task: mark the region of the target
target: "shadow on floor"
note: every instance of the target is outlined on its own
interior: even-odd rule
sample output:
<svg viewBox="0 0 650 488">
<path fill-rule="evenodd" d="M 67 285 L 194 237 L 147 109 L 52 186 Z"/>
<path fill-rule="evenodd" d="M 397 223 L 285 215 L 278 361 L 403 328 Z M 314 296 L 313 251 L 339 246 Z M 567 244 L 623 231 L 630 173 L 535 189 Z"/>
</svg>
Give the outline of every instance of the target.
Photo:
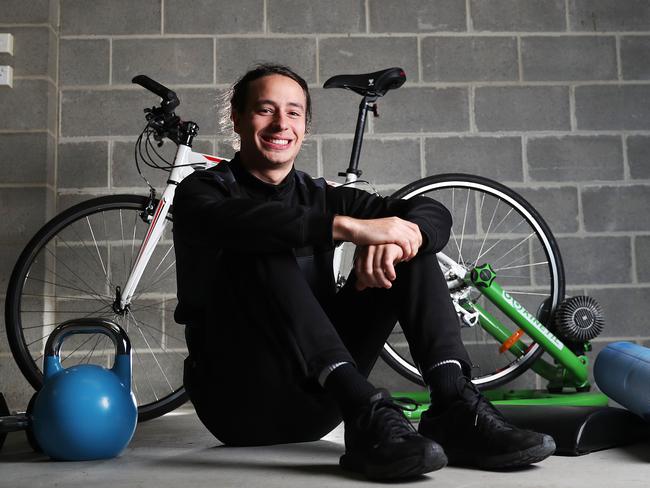
<svg viewBox="0 0 650 488">
<path fill-rule="evenodd" d="M 642 441 L 637 443 L 626 446 L 621 447 L 620 450 L 627 454 L 631 459 L 634 459 L 644 463 L 650 463 L 650 442 L 646 441 Z"/>
</svg>

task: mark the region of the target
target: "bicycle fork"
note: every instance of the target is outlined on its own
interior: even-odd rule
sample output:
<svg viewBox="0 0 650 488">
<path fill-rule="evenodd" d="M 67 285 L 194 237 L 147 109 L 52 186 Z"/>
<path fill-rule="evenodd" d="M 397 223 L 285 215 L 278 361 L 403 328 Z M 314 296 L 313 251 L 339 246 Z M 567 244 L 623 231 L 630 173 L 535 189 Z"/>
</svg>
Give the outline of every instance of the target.
<svg viewBox="0 0 650 488">
<path fill-rule="evenodd" d="M 171 172 L 167 185 L 155 209 L 145 237 L 141 245 L 127 282 L 123 290 L 116 290 L 116 298 L 114 309 L 117 313 L 124 313 L 128 310 L 128 306 L 145 269 L 163 233 L 167 223 L 167 216 L 172 204 L 177 184 L 189 173 L 194 170 L 183 164 L 190 157 L 191 147 L 180 143 L 177 151 L 174 167 Z"/>
</svg>

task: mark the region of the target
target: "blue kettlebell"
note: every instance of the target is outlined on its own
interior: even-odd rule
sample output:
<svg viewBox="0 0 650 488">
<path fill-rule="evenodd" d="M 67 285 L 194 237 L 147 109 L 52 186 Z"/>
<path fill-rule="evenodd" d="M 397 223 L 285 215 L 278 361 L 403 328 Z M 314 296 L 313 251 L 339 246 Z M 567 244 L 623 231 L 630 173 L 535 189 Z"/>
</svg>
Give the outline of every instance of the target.
<svg viewBox="0 0 650 488">
<path fill-rule="evenodd" d="M 43 387 L 37 392 L 31 415 L 33 433 L 43 452 L 54 459 L 76 461 L 111 458 L 120 454 L 129 443 L 135 431 L 137 420 L 137 405 L 131 390 L 131 346 L 127 335 L 116 323 L 98 317 L 66 321 L 54 329 L 48 339 L 45 350 Z M 111 369 L 97 365 L 83 364 L 63 369 L 60 358 L 60 351 L 63 341 L 72 334 L 103 333 L 111 338 L 116 348 L 115 362 Z"/>
</svg>

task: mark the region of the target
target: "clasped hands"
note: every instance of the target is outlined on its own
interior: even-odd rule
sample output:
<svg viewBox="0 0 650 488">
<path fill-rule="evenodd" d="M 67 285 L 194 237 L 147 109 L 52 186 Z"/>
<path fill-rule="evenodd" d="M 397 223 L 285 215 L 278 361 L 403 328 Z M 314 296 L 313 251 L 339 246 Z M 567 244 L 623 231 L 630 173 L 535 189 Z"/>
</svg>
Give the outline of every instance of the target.
<svg viewBox="0 0 650 488">
<path fill-rule="evenodd" d="M 408 261 L 417 255 L 418 250 L 422 244 L 422 235 L 418 225 L 397 217 L 390 217 L 375 219 L 359 219 L 343 216 L 334 217 L 333 234 L 334 239 L 352 242 L 358 246 L 354 264 L 354 268 L 357 279 L 356 286 L 357 291 L 370 287 L 391 288 L 392 284 L 396 277 L 395 265 L 401 262 Z"/>
</svg>

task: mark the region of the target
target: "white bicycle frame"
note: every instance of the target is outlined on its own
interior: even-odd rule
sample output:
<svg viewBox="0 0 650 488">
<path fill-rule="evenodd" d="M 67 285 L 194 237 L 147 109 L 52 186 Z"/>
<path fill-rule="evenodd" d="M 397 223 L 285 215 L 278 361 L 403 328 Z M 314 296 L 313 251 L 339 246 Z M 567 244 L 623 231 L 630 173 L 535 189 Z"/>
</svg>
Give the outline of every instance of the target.
<svg viewBox="0 0 650 488">
<path fill-rule="evenodd" d="M 141 245 L 130 274 L 121 296 L 120 306 L 123 310 L 130 302 L 133 295 L 158 242 L 163 234 L 167 223 L 167 215 L 172 204 L 177 185 L 186 177 L 197 169 L 207 169 L 216 165 L 226 159 L 218 157 L 195 152 L 187 145 L 179 144 L 167 184 L 157 205 L 145 237 Z"/>
</svg>

